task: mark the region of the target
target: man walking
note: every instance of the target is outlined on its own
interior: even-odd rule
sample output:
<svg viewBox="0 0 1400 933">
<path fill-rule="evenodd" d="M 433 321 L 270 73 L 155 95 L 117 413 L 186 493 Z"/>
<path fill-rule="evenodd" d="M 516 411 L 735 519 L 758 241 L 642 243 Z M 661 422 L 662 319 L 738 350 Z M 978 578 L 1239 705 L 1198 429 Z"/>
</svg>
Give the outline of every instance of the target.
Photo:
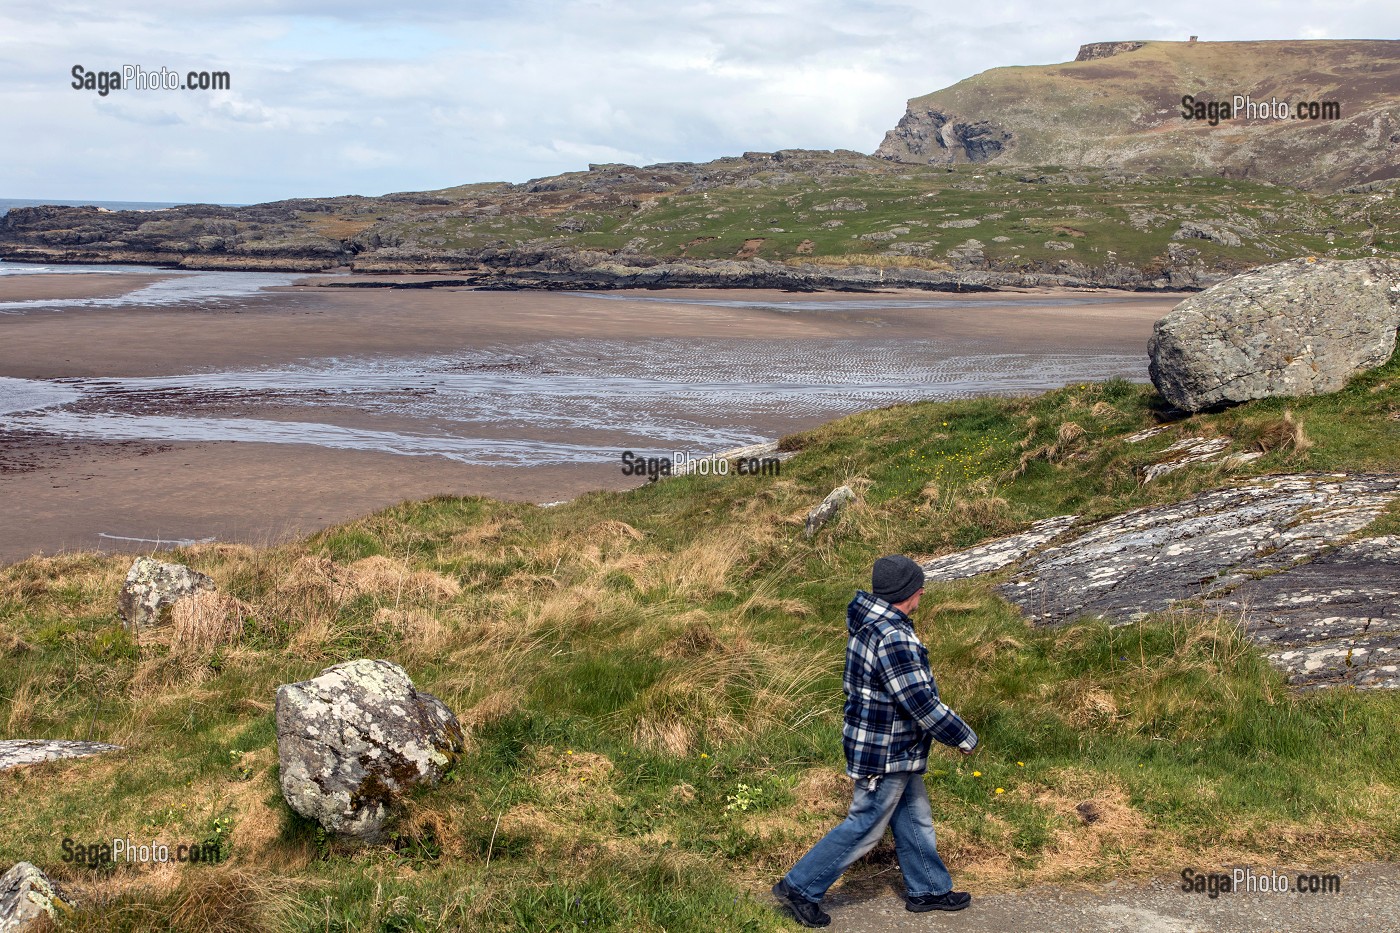
<svg viewBox="0 0 1400 933">
<path fill-rule="evenodd" d="M 872 593 L 858 591 L 847 610 L 849 638 L 843 682 L 846 695 L 843 736 L 848 775 L 856 782 L 848 817 L 819 841 L 772 889 L 804 927 L 826 927 L 832 918 L 819 907 L 822 897 L 840 875 L 876 845 L 888 824 L 892 828 L 898 860 L 907 890 L 906 906 L 909 911 L 961 910 L 970 904 L 970 894 L 952 891 L 951 878 L 936 850 L 930 805 L 922 778 L 933 738 L 970 756 L 979 744 L 972 729 L 939 699 L 926 650 L 914 632 L 910 616 L 917 607 L 923 590 L 924 572 L 912 559 L 898 555 L 878 558 L 872 571 Z"/>
</svg>

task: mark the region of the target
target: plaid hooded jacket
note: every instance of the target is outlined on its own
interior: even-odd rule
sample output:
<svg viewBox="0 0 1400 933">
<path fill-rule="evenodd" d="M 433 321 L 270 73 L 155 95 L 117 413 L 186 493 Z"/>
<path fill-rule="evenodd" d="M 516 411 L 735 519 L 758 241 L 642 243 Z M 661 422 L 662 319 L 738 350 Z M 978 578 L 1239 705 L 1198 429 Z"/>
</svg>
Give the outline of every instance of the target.
<svg viewBox="0 0 1400 933">
<path fill-rule="evenodd" d="M 974 748 L 979 740 L 971 728 L 940 700 L 929 667 L 927 650 L 917 637 L 908 617 L 883 600 L 859 590 L 847 609 L 849 639 L 843 683 L 846 696 L 843 736 L 848 775 L 855 779 L 905 771 L 924 771 L 932 739 L 966 751 Z"/>
</svg>

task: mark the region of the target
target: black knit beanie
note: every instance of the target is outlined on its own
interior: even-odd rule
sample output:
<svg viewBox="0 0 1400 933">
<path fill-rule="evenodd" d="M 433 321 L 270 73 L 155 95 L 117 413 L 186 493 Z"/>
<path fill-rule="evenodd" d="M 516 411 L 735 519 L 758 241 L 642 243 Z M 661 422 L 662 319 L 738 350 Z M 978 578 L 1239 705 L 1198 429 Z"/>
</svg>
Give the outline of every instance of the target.
<svg viewBox="0 0 1400 933">
<path fill-rule="evenodd" d="M 872 573 L 872 595 L 891 604 L 896 604 L 908 598 L 924 585 L 925 576 L 921 567 L 910 558 L 900 555 L 882 556 L 875 562 Z"/>
</svg>

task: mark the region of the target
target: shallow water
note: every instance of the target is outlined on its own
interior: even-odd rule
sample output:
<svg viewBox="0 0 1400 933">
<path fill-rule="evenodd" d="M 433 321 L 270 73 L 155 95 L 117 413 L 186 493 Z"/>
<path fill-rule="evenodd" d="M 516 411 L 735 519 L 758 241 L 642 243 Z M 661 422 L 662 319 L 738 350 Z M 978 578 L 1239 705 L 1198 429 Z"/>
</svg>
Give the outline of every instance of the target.
<svg viewBox="0 0 1400 933">
<path fill-rule="evenodd" d="M 140 272 L 146 274 L 158 273 L 167 277 L 123 295 L 104 297 L 0 301 L 0 314 L 7 314 L 80 308 L 115 308 L 183 305 L 193 307 L 203 307 L 215 303 L 255 299 L 265 288 L 288 285 L 304 276 L 293 273 L 218 271 L 165 270 L 148 267 L 94 267 L 40 266 L 39 270 L 52 274 L 94 272 Z M 9 270 L 3 274 L 24 274 Z"/>
<path fill-rule="evenodd" d="M 710 340 L 700 350 L 692 340 L 643 339 L 550 341 L 406 359 L 322 359 L 291 367 L 204 372 L 157 378 L 98 378 L 43 381 L 0 379 L 0 427 L 83 438 L 307 444 L 338 449 L 373 450 L 409 456 L 440 456 L 470 464 L 535 465 L 614 461 L 622 450 L 705 453 L 758 442 L 797 424 L 899 402 L 1038 392 L 1076 381 L 1145 377 L 1145 360 L 1139 356 L 1094 354 L 967 353 L 967 342 L 945 348 L 928 341 L 812 340 Z"/>
<path fill-rule="evenodd" d="M 1114 302 L 1122 299 L 1111 297 L 1083 296 L 1078 295 L 1036 298 L 1031 298 L 1019 293 L 988 293 L 986 297 L 977 299 L 942 297 L 920 299 L 873 296 L 866 298 L 839 297 L 829 300 L 777 300 L 713 299 L 700 295 L 678 297 L 644 294 L 630 291 L 622 293 L 594 292 L 565 292 L 570 295 L 587 299 L 709 306 L 739 309 L 780 311 L 785 313 L 810 312 L 878 311 L 902 308 L 917 309 L 948 309 L 1007 306 L 1026 307 L 1069 307 Z"/>
<path fill-rule="evenodd" d="M 56 275 L 71 274 L 150 274 L 162 271 L 155 267 L 140 265 L 74 264 L 64 263 L 47 264 L 15 261 L 0 259 L 0 276 L 17 275 L 51 274 Z"/>
</svg>

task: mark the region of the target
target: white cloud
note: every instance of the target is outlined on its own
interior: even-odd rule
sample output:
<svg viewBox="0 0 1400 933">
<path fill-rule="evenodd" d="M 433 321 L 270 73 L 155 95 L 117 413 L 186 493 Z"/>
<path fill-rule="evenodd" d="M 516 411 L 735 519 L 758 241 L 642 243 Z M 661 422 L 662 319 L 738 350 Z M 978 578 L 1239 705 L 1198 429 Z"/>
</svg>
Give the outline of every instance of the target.
<svg viewBox="0 0 1400 933">
<path fill-rule="evenodd" d="M 476 180 L 519 180 L 583 168 L 587 161 L 702 160 L 749 150 L 795 147 L 873 149 L 903 111 L 904 101 L 990 68 L 1070 60 L 1081 42 L 1126 38 L 1235 39 L 1391 36 L 1400 28 L 1400 8 L 1390 2 L 1338 3 L 1324 9 L 1296 0 L 1229 5 L 1193 0 L 1173 4 L 1034 3 L 1026 0 L 963 7 L 906 0 L 722 0 L 674 5 L 645 0 L 533 0 L 511 3 L 410 2 L 393 6 L 367 0 L 144 0 L 116 5 L 87 0 L 10 0 L 0 11 L 0 104 L 10 136 L 34 144 L 0 148 L 0 177 L 16 187 L 0 195 L 246 201 L 292 196 L 434 188 Z M 142 67 L 229 71 L 229 92 L 157 92 L 125 98 L 72 90 L 68 71 L 77 62 L 94 69 L 141 63 Z M 176 166 L 90 155 L 148 150 L 153 146 L 201 152 L 200 162 Z"/>
</svg>

